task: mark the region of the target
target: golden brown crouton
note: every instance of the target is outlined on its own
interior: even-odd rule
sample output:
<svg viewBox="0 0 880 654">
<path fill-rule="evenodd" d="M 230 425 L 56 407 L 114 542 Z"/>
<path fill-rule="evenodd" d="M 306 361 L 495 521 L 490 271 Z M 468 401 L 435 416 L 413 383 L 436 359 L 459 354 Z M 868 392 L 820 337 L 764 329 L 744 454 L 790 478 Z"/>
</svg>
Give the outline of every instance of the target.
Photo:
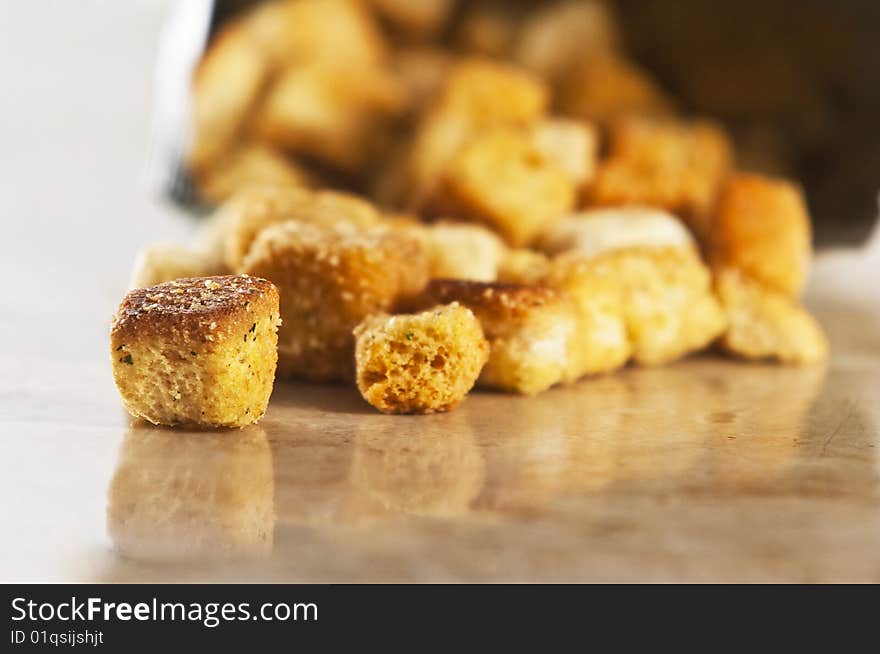
<svg viewBox="0 0 880 654">
<path fill-rule="evenodd" d="M 599 167 L 591 192 L 591 204 L 603 206 L 641 205 L 666 209 L 683 218 L 701 242 L 707 237 L 711 210 L 721 183 L 732 162 L 731 147 L 725 134 L 717 126 L 704 122 L 679 124 L 632 118 L 617 121 L 612 129 L 610 155 Z"/>
<path fill-rule="evenodd" d="M 793 298 L 799 296 L 805 285 L 811 256 L 811 233 L 809 216 L 802 193 L 795 185 L 786 181 L 749 174 L 736 174 L 727 180 L 721 191 L 709 241 L 709 261 L 714 268 L 733 267 L 741 269 L 746 275 Z"/>
<path fill-rule="evenodd" d="M 820 326 L 812 316 L 787 294 L 764 285 L 735 269 L 730 268 L 718 271 L 715 282 L 717 293 L 728 315 L 729 325 L 720 342 L 723 349 L 736 356 L 748 359 L 774 359 L 785 363 L 800 364 L 814 363 L 826 359 L 828 352 L 828 342 Z"/>
<path fill-rule="evenodd" d="M 225 261 L 230 270 L 238 271 L 254 240 L 261 230 L 270 225 L 291 220 L 326 225 L 348 223 L 358 227 L 370 227 L 380 223 L 380 214 L 369 202 L 357 196 L 335 191 L 311 191 L 303 188 L 287 187 L 250 187 L 238 193 L 219 209 L 215 219 L 222 243 Z"/>
<path fill-rule="evenodd" d="M 290 221 L 267 227 L 258 235 L 241 267 L 252 274 L 268 277 L 280 288 L 283 325 L 279 333 L 279 374 L 321 381 L 351 381 L 354 373 L 354 340 L 351 330 L 368 315 L 389 310 L 400 293 L 413 292 L 427 282 L 427 264 L 420 243 L 402 231 L 383 228 L 360 230 L 348 224 L 329 226 Z"/>
<path fill-rule="evenodd" d="M 498 265 L 506 248 L 503 242 L 491 231 L 478 225 L 446 222 L 440 222 L 423 228 L 424 238 L 430 261 L 430 277 L 435 278 L 449 278 L 482 281 L 493 281 L 496 277 Z"/>
<path fill-rule="evenodd" d="M 504 283 L 529 284 L 537 284 L 546 277 L 550 263 L 549 259 L 542 253 L 523 248 L 515 249 L 508 248 L 503 254 L 499 262 L 497 274 L 497 281 Z"/>
<path fill-rule="evenodd" d="M 619 39 L 614 19 L 605 3 L 592 0 L 571 0 L 549 4 L 534 11 L 525 19 L 518 36 L 514 56 L 517 62 L 548 80 L 557 81 L 575 62 L 594 58 L 598 55 L 615 49 Z"/>
<path fill-rule="evenodd" d="M 431 413 L 447 411 L 458 405 L 472 388 L 489 356 L 489 345 L 484 336 L 479 322 L 470 310 L 455 303 L 416 314 L 368 316 L 355 330 L 356 339 L 357 385 L 364 399 L 383 413 Z"/>
<path fill-rule="evenodd" d="M 220 158 L 231 145 L 242 124 L 259 97 L 269 74 L 269 65 L 265 56 L 246 29 L 240 23 L 232 23 L 223 29 L 211 44 L 198 66 L 193 79 L 191 94 L 191 120 L 192 142 L 186 158 L 191 170 L 199 170 Z"/>
<path fill-rule="evenodd" d="M 173 244 L 155 244 L 144 248 L 139 252 L 134 265 L 129 285 L 130 289 L 150 287 L 165 282 L 181 278 L 202 277 L 225 274 L 228 270 L 213 254 L 205 250 Z"/>
<path fill-rule="evenodd" d="M 369 4 L 386 20 L 391 24 L 396 32 L 406 37 L 413 38 L 424 38 L 435 34 L 442 29 L 453 10 L 455 5 L 455 0 L 369 0 Z"/>
<path fill-rule="evenodd" d="M 381 68 L 322 62 L 304 66 L 290 67 L 275 81 L 255 119 L 255 130 L 263 138 L 276 145 L 316 159 L 327 165 L 353 174 L 359 172 L 389 143 L 391 120 L 406 109 L 405 90 L 396 78 Z"/>
<path fill-rule="evenodd" d="M 608 250 L 637 246 L 654 247 L 693 247 L 695 243 L 689 231 L 678 218 L 662 210 L 643 207 L 620 207 L 587 210 L 572 214 L 553 224 L 540 238 L 538 244 L 541 250 L 551 255 L 574 250 L 588 256 L 594 256 Z"/>
<path fill-rule="evenodd" d="M 200 200 L 209 204 L 219 205 L 239 191 L 251 186 L 281 186 L 308 187 L 314 184 L 313 176 L 303 167 L 273 148 L 264 144 L 252 143 L 234 148 L 227 154 L 211 165 L 195 172 L 194 179 Z"/>
<path fill-rule="evenodd" d="M 273 386 L 277 357 L 277 329 L 279 322 L 279 300 L 276 286 L 264 279 L 240 275 L 183 279 L 131 291 L 122 302 L 113 320 L 111 332 L 111 356 L 114 378 L 126 409 L 132 414 L 155 424 L 221 427 L 238 427 L 258 421 L 264 415 Z"/>
<path fill-rule="evenodd" d="M 576 191 L 574 183 L 564 170 L 537 148 L 528 133 L 514 128 L 494 128 L 473 139 L 456 154 L 447 166 L 430 208 L 430 212 L 479 222 L 492 226 L 511 246 L 520 247 L 528 245 L 542 231 L 574 207 Z"/>
<path fill-rule="evenodd" d="M 578 338 L 575 306 L 569 298 L 547 288 L 524 285 L 470 282 L 457 280 L 433 280 L 426 288 L 423 297 L 424 305 L 442 304 L 457 302 L 471 309 L 479 320 L 490 346 L 490 355 L 477 384 L 526 394 L 536 394 L 568 378 Z"/>
<path fill-rule="evenodd" d="M 587 260 L 585 266 L 592 276 L 606 283 L 618 285 L 622 294 L 623 314 L 635 361 L 644 365 L 654 365 L 669 362 L 706 346 L 722 333 L 726 325 L 724 312 L 712 293 L 710 273 L 692 248 L 670 247 L 632 247 L 609 251 Z M 582 256 L 575 253 L 562 255 L 563 259 Z"/>
<path fill-rule="evenodd" d="M 267 556 L 272 551 L 275 522 L 273 507 L 274 484 L 271 451 L 264 431 L 259 427 L 248 427 L 236 432 L 212 433 L 161 429 L 138 424 L 129 429 L 124 439 L 108 494 L 107 530 L 115 548 L 125 556 L 135 560 L 155 562 L 221 560 Z"/>
<path fill-rule="evenodd" d="M 593 179 L 596 170 L 599 141 L 598 133 L 593 125 L 580 121 L 561 118 L 549 118 L 538 121 L 532 128 L 532 137 L 536 147 L 542 154 L 552 161 L 569 176 L 577 189 L 582 189 Z"/>
<path fill-rule="evenodd" d="M 549 89 L 540 79 L 516 67 L 482 59 L 468 59 L 455 65 L 449 73 L 435 99 L 426 110 L 414 134 L 407 173 L 410 183 L 408 202 L 414 208 L 419 208 L 429 199 L 434 188 L 447 165 L 465 143 L 488 127 L 500 125 L 530 125 L 544 113 L 549 100 Z"/>
<path fill-rule="evenodd" d="M 261 3 L 246 20 L 246 24 L 254 38 L 267 53 L 276 66 L 306 64 L 321 61 L 345 64 L 374 65 L 383 62 L 387 55 L 385 43 L 378 25 L 359 0 L 281 0 Z"/>
<path fill-rule="evenodd" d="M 557 87 L 556 107 L 562 114 L 593 122 L 605 126 L 616 119 L 627 116 L 665 117 L 674 114 L 672 103 L 649 76 L 632 62 L 620 56 L 609 52 L 600 55 L 582 58 L 564 72 Z"/>
</svg>

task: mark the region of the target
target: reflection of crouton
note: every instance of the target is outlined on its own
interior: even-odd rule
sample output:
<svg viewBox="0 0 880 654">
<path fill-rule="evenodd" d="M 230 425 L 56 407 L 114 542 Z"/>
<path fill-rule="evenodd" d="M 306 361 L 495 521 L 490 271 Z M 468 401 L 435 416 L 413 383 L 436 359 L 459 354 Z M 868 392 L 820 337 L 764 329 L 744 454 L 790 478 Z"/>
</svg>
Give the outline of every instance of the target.
<svg viewBox="0 0 880 654">
<path fill-rule="evenodd" d="M 582 188 L 591 181 L 595 173 L 598 148 L 598 133 L 592 125 L 578 121 L 560 118 L 552 118 L 539 121 L 533 128 L 532 133 L 536 148 L 569 176 L 577 188 Z"/>
<path fill-rule="evenodd" d="M 312 178 L 306 170 L 271 147 L 259 144 L 249 144 L 234 149 L 212 165 L 195 173 L 195 180 L 200 199 L 214 205 L 220 204 L 239 191 L 250 186 L 291 186 L 300 187 L 312 185 Z"/>
<path fill-rule="evenodd" d="M 648 75 L 634 64 L 616 55 L 607 53 L 600 56 L 584 58 L 567 71 L 559 85 L 557 108 L 563 114 L 606 125 L 612 120 L 625 116 L 667 116 L 672 114 L 671 103 Z"/>
<path fill-rule="evenodd" d="M 542 236 L 539 242 L 541 249 L 551 255 L 572 250 L 576 250 L 587 256 L 594 256 L 604 251 L 634 246 L 661 247 L 667 246 L 680 247 L 692 246 L 694 242 L 689 232 L 679 219 L 662 210 L 639 207 L 616 208 L 587 210 L 568 216 L 551 226 Z"/>
<path fill-rule="evenodd" d="M 518 249 L 506 249 L 499 262 L 497 276 L 497 281 L 506 283 L 535 284 L 539 282 L 546 276 L 549 265 L 549 260 L 544 254 L 531 250 L 522 248 Z"/>
<path fill-rule="evenodd" d="M 272 458 L 265 434 L 259 426 L 220 434 L 174 431 L 136 425 L 126 433 L 108 495 L 107 526 L 112 543 L 123 555 L 139 561 L 182 561 L 258 557 L 266 556 L 272 550 L 274 527 Z"/>
<path fill-rule="evenodd" d="M 349 380 L 353 378 L 354 344 L 352 329 L 368 315 L 390 309 L 399 293 L 412 291 L 427 282 L 427 264 L 419 243 L 403 231 L 384 229 L 360 230 L 349 225 L 323 226 L 295 221 L 289 221 L 268 227 L 258 235 L 242 265 L 243 270 L 272 279 L 279 286 L 283 324 L 279 334 L 279 374 L 318 380 Z"/>
<path fill-rule="evenodd" d="M 378 67 L 365 68 L 361 66 L 319 63 L 306 66 L 289 68 L 274 84 L 256 118 L 255 128 L 260 135 L 274 144 L 317 159 L 327 164 L 352 173 L 360 171 L 388 141 L 389 120 L 401 112 L 406 104 L 405 91 L 396 79 Z"/>
<path fill-rule="evenodd" d="M 814 318 L 785 293 L 766 287 L 734 269 L 720 270 L 716 277 L 716 290 L 728 315 L 729 327 L 720 341 L 723 348 L 732 354 L 749 359 L 775 359 L 786 363 L 807 364 L 826 359 L 829 346 L 821 328 Z"/>
<path fill-rule="evenodd" d="M 560 167 L 537 148 L 528 134 L 512 128 L 495 128 L 473 139 L 451 160 L 443 176 L 443 182 L 437 190 L 430 210 L 441 215 L 453 215 L 487 224 L 500 233 L 510 245 L 517 246 L 527 245 L 547 226 L 573 208 L 575 200 L 575 187 L 571 179 Z"/>
<path fill-rule="evenodd" d="M 247 19 L 247 27 L 276 65 L 311 63 L 317 61 L 329 61 L 344 64 L 373 65 L 382 62 L 386 56 L 386 49 L 380 29 L 358 0 L 283 0 L 261 3 Z"/>
<path fill-rule="evenodd" d="M 244 27 L 236 22 L 228 26 L 214 39 L 195 72 L 192 88 L 192 123 L 193 141 L 187 156 L 190 167 L 197 170 L 215 161 L 228 149 L 263 87 L 268 75 L 268 64 L 262 52 Z"/>
<path fill-rule="evenodd" d="M 384 413 L 430 413 L 446 411 L 458 405 L 474 385 L 488 357 L 489 349 L 478 320 L 470 310 L 455 303 L 416 314 L 368 316 L 355 330 L 356 339 L 357 383 L 362 396 L 372 405 Z"/>
<path fill-rule="evenodd" d="M 273 385 L 277 357 L 278 293 L 274 285 L 266 280 L 243 275 L 184 279 L 132 291 L 124 298 L 114 319 L 111 332 L 111 356 L 114 378 L 126 408 L 131 414 L 157 424 L 237 427 L 259 421 L 266 409 Z"/>
<path fill-rule="evenodd" d="M 710 214 L 719 186 L 731 163 L 731 147 L 724 133 L 717 127 L 707 123 L 677 124 L 638 119 L 619 120 L 612 129 L 610 157 L 600 165 L 591 190 L 592 204 L 607 206 L 638 205 L 664 208 L 682 217 L 701 241 L 707 236 Z"/>
<path fill-rule="evenodd" d="M 424 291 L 424 304 L 441 304 L 456 301 L 472 310 L 480 321 L 485 335 L 490 344 L 490 355 L 477 384 L 528 394 L 535 394 L 567 379 L 577 338 L 577 327 L 575 307 L 571 300 L 550 289 L 535 286 L 468 282 L 453 280 L 433 280 Z"/>
<path fill-rule="evenodd" d="M 224 259 L 231 270 L 238 270 L 258 233 L 267 226 L 289 220 L 327 225 L 349 223 L 358 227 L 369 227 L 380 223 L 380 214 L 368 201 L 356 196 L 334 191 L 311 191 L 302 188 L 288 187 L 250 187 L 238 193 L 220 208 L 215 219 L 223 243 Z"/>
<path fill-rule="evenodd" d="M 735 266 L 754 279 L 791 296 L 799 295 L 805 284 L 810 257 L 811 238 L 809 217 L 801 191 L 794 185 L 782 180 L 776 180 L 748 174 L 737 174 L 727 181 L 721 192 L 709 242 L 709 261 L 715 267 Z"/>
<path fill-rule="evenodd" d="M 614 21 L 606 5 L 601 2 L 576 0 L 556 3 L 535 11 L 526 18 L 518 36 L 514 57 L 519 63 L 547 79 L 555 81 L 577 61 L 594 58 L 598 54 L 613 50 L 618 40 Z"/>
<path fill-rule="evenodd" d="M 144 248 L 137 255 L 130 282 L 129 289 L 144 288 L 180 278 L 201 277 L 223 274 L 227 272 L 224 265 L 209 252 L 189 247 L 172 244 L 155 244 Z"/>
</svg>

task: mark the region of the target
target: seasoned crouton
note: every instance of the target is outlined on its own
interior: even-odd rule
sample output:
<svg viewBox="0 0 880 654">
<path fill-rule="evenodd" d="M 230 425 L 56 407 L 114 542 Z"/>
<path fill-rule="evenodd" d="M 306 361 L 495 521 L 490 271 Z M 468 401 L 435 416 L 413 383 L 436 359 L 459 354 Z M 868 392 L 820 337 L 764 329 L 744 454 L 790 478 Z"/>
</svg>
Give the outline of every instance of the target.
<svg viewBox="0 0 880 654">
<path fill-rule="evenodd" d="M 246 26 L 256 40 L 267 53 L 275 66 L 310 64 L 318 61 L 344 64 L 374 65 L 382 63 L 387 58 L 387 48 L 380 29 L 376 22 L 359 0 L 282 0 L 261 3 L 246 20 Z"/>
<path fill-rule="evenodd" d="M 413 208 L 419 208 L 428 200 L 444 169 L 465 143 L 488 127 L 500 125 L 530 125 L 544 113 L 549 101 L 549 89 L 540 79 L 516 67 L 481 59 L 469 59 L 456 64 L 450 71 L 434 100 L 426 110 L 416 130 L 411 148 L 407 173 L 410 184 L 407 203 Z"/>
<path fill-rule="evenodd" d="M 591 204 L 604 206 L 642 205 L 666 209 L 683 218 L 700 241 L 704 242 L 708 234 L 710 213 L 722 180 L 728 171 L 732 161 L 731 146 L 723 131 L 708 122 L 678 124 L 634 118 L 617 121 L 612 129 L 610 155 L 599 167 L 591 192 Z"/>
<path fill-rule="evenodd" d="M 709 262 L 716 268 L 731 267 L 739 268 L 748 276 L 787 295 L 797 297 L 804 288 L 811 256 L 811 232 L 809 216 L 801 190 L 788 181 L 749 174 L 736 174 L 729 179 L 722 188 L 709 240 Z"/>
<path fill-rule="evenodd" d="M 352 174 L 360 172 L 389 142 L 391 121 L 405 110 L 407 101 L 404 88 L 394 76 L 381 68 L 322 63 L 288 68 L 273 85 L 255 119 L 255 130 L 263 138 L 276 145 L 316 159 L 327 165 Z"/>
<path fill-rule="evenodd" d="M 369 4 L 394 28 L 395 32 L 410 38 L 423 38 L 431 36 L 441 30 L 452 13 L 457 0 L 369 0 Z"/>
<path fill-rule="evenodd" d="M 454 303 L 416 314 L 387 315 L 381 314 L 367 317 L 355 330 L 356 339 L 357 385 L 365 400 L 383 413 L 431 413 L 447 411 L 458 405 L 472 388 L 489 356 L 489 347 L 478 320 L 470 310 Z"/>
<path fill-rule="evenodd" d="M 286 187 L 250 187 L 238 193 L 219 209 L 215 218 L 222 243 L 226 265 L 233 271 L 238 271 L 254 240 L 261 230 L 270 225 L 291 220 L 327 225 L 349 223 L 358 227 L 370 227 L 380 223 L 380 214 L 372 204 L 357 196 L 335 191 L 310 191 L 304 188 Z"/>
<path fill-rule="evenodd" d="M 560 113 L 606 126 L 616 119 L 628 116 L 656 117 L 668 117 L 674 114 L 672 103 L 649 76 L 632 62 L 620 56 L 609 52 L 596 56 L 583 58 L 565 71 L 557 87 L 556 107 Z"/>
<path fill-rule="evenodd" d="M 273 506 L 274 484 L 271 452 L 265 432 L 256 426 L 232 432 L 214 433 L 162 429 L 138 424 L 128 430 L 122 444 L 115 472 L 108 491 L 107 530 L 114 547 L 125 556 L 138 561 L 158 562 L 260 558 L 271 553 L 275 523 Z"/>
<path fill-rule="evenodd" d="M 588 256 L 594 256 L 605 251 L 635 246 L 656 247 L 694 247 L 694 241 L 690 233 L 680 220 L 663 210 L 641 207 L 622 207 L 616 208 L 586 210 L 568 216 L 554 224 L 542 235 L 538 243 L 540 249 L 551 255 L 573 250 Z"/>
<path fill-rule="evenodd" d="M 165 282 L 181 278 L 202 277 L 226 274 L 227 270 L 220 260 L 207 250 L 172 244 L 155 244 L 143 248 L 137 256 L 129 284 L 130 289 L 150 287 Z"/>
<path fill-rule="evenodd" d="M 265 56 L 246 29 L 240 23 L 232 23 L 223 29 L 211 44 L 198 66 L 193 79 L 191 93 L 191 122 L 192 142 L 186 157 L 190 169 L 197 171 L 219 159 L 229 148 L 250 111 L 256 103 L 268 77 L 269 65 Z"/>
<path fill-rule="evenodd" d="M 710 273 L 692 248 L 670 247 L 633 247 L 609 251 L 587 260 L 585 265 L 591 275 L 606 283 L 619 285 L 622 294 L 623 314 L 636 363 L 646 365 L 655 365 L 669 362 L 706 346 L 722 333 L 726 325 L 724 312 L 712 293 Z M 572 252 L 562 259 L 583 256 Z"/>
<path fill-rule="evenodd" d="M 227 200 L 237 192 L 252 186 L 281 186 L 308 187 L 314 185 L 313 177 L 306 169 L 273 148 L 262 144 L 250 143 L 233 149 L 212 165 L 195 172 L 194 179 L 200 200 L 209 204 L 218 205 Z"/>
<path fill-rule="evenodd" d="M 126 409 L 134 416 L 156 424 L 222 427 L 238 427 L 258 421 L 264 415 L 273 386 L 277 357 L 277 329 L 279 322 L 279 300 L 276 286 L 264 279 L 240 275 L 182 279 L 128 292 L 113 320 L 111 332 L 111 358 L 114 378 Z"/>
<path fill-rule="evenodd" d="M 729 268 L 717 271 L 715 283 L 717 293 L 728 315 L 729 325 L 720 342 L 723 349 L 733 355 L 748 359 L 772 359 L 791 364 L 811 364 L 827 358 L 829 346 L 821 327 L 811 315 L 786 293 L 766 286 L 735 269 Z"/>
<path fill-rule="evenodd" d="M 529 134 L 515 128 L 495 128 L 470 141 L 449 163 L 432 203 L 430 211 L 442 215 L 450 215 L 487 224 L 495 230 L 513 247 L 526 246 L 542 231 L 574 207 L 575 199 L 575 185 L 565 171 L 536 147 Z"/>
<path fill-rule="evenodd" d="M 596 167 L 599 141 L 597 130 L 591 124 L 575 120 L 560 118 L 547 118 L 539 121 L 532 127 L 532 137 L 537 150 L 554 163 L 569 176 L 577 189 L 582 189 L 594 178 Z"/>
<path fill-rule="evenodd" d="M 403 231 L 384 228 L 360 230 L 348 224 L 324 226 L 296 221 L 286 221 L 266 228 L 258 235 L 242 265 L 244 271 L 272 279 L 280 290 L 283 325 L 279 333 L 279 374 L 320 381 L 352 381 L 354 369 L 354 341 L 352 331 L 367 315 L 389 310 L 400 292 L 413 292 L 427 282 L 427 262 L 419 243 Z"/>
<path fill-rule="evenodd" d="M 426 305 L 450 303 L 456 301 L 472 310 L 480 322 L 490 346 L 490 355 L 477 384 L 531 395 L 536 394 L 568 378 L 577 342 L 577 325 L 575 304 L 568 298 L 550 289 L 537 286 L 471 282 L 455 280 L 432 280 L 425 290 L 423 300 Z"/>
<path fill-rule="evenodd" d="M 544 78 L 555 82 L 578 61 L 592 59 L 601 54 L 615 50 L 619 39 L 614 19 L 605 3 L 592 0 L 571 0 L 549 4 L 534 11 L 525 19 L 519 32 L 513 58 L 519 63 Z"/>
<path fill-rule="evenodd" d="M 423 228 L 430 261 L 430 277 L 435 278 L 449 278 L 482 281 L 493 281 L 496 277 L 498 265 L 506 248 L 503 242 L 491 231 L 478 225 L 446 222 L 440 222 Z"/>
</svg>

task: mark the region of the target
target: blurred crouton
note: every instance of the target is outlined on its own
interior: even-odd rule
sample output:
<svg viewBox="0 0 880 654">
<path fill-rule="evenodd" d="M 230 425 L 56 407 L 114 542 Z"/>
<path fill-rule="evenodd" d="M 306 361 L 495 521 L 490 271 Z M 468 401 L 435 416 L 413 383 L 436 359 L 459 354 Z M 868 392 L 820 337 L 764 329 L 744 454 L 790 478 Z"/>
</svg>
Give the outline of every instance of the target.
<svg viewBox="0 0 880 654">
<path fill-rule="evenodd" d="M 389 142 L 391 121 L 406 109 L 405 89 L 393 75 L 378 67 L 317 63 L 305 66 L 287 68 L 273 85 L 256 117 L 255 130 L 263 138 L 276 145 L 318 160 L 327 165 L 352 174 L 360 172 Z"/>
<path fill-rule="evenodd" d="M 498 265 L 506 248 L 504 244 L 497 235 L 482 226 L 460 223 L 441 222 L 424 227 L 425 238 L 430 264 L 430 274 L 432 278 L 447 278 L 480 281 L 493 281 L 497 274 Z"/>
<path fill-rule="evenodd" d="M 490 346 L 490 356 L 478 381 L 480 385 L 526 394 L 536 394 L 566 379 L 577 347 L 577 323 L 575 306 L 570 299 L 553 290 L 536 286 L 473 282 L 441 279 L 430 282 L 423 295 L 425 305 L 442 304 L 456 301 L 472 310 L 480 322 Z"/>
<path fill-rule="evenodd" d="M 617 121 L 612 129 L 609 157 L 600 164 L 590 195 L 591 203 L 600 206 L 642 205 L 665 209 L 683 218 L 701 242 L 707 237 L 712 209 L 720 186 L 732 163 L 732 148 L 725 133 L 716 125 L 702 121 L 691 123 L 673 123 L 643 119 L 630 118 Z"/>
<path fill-rule="evenodd" d="M 251 143 L 236 148 L 205 169 L 197 171 L 194 176 L 200 200 L 215 205 L 220 204 L 242 189 L 252 186 L 283 186 L 306 187 L 313 185 L 312 175 L 301 166 L 270 146 L 256 143 Z"/>
<path fill-rule="evenodd" d="M 524 248 L 509 248 L 504 251 L 499 262 L 497 274 L 497 281 L 506 283 L 529 284 L 539 283 L 547 274 L 550 262 L 545 254 Z"/>
<path fill-rule="evenodd" d="M 447 411 L 458 405 L 472 388 L 489 356 L 489 347 L 478 320 L 469 309 L 453 303 L 416 314 L 374 315 L 366 318 L 354 331 L 356 339 L 357 385 L 364 399 L 383 413 L 431 413 Z"/>
<path fill-rule="evenodd" d="M 427 282 L 427 262 L 419 243 L 403 231 L 384 228 L 359 229 L 348 223 L 327 226 L 296 221 L 287 221 L 262 229 L 241 266 L 248 273 L 269 278 L 278 286 L 281 297 L 282 328 L 279 333 L 279 374 L 321 381 L 352 381 L 354 371 L 354 341 L 352 330 L 368 315 L 389 310 L 401 292 L 413 292 Z"/>
<path fill-rule="evenodd" d="M 225 266 L 208 250 L 173 244 L 160 244 L 146 246 L 138 253 L 133 269 L 129 285 L 129 289 L 145 288 L 176 279 L 220 275 L 227 272 Z"/>
<path fill-rule="evenodd" d="M 438 47 L 423 46 L 419 47 L 402 48 L 396 52 L 393 62 L 393 68 L 400 82 L 406 90 L 411 109 L 419 110 L 427 104 L 437 94 L 454 63 L 455 57 L 447 51 Z"/>
<path fill-rule="evenodd" d="M 515 44 L 523 13 L 521 8 L 503 0 L 491 0 L 479 2 L 466 2 L 457 21 L 453 40 L 456 49 L 469 55 L 477 55 L 499 59 L 508 58 Z"/>
<path fill-rule="evenodd" d="M 786 293 L 766 286 L 735 269 L 729 268 L 717 272 L 715 281 L 717 293 L 728 315 L 729 325 L 720 342 L 723 349 L 732 355 L 748 359 L 773 360 L 794 364 L 811 364 L 827 358 L 829 346 L 821 327 L 811 315 Z"/>
<path fill-rule="evenodd" d="M 391 25 L 395 33 L 404 37 L 412 39 L 422 39 L 434 35 L 443 28 L 455 8 L 456 0 L 369 0 L 369 4 Z"/>
<path fill-rule="evenodd" d="M 239 23 L 231 23 L 213 40 L 197 68 L 193 77 L 191 93 L 191 143 L 186 157 L 190 170 L 197 171 L 219 159 L 231 145 L 251 110 L 255 105 L 268 78 L 269 64 L 264 54 L 246 29 Z"/>
<path fill-rule="evenodd" d="M 727 180 L 721 191 L 709 241 L 709 262 L 714 267 L 736 267 L 757 281 L 793 297 L 797 297 L 805 286 L 811 255 L 811 232 L 809 215 L 801 190 L 791 182 L 749 174 L 736 174 Z"/>
<path fill-rule="evenodd" d="M 532 127 L 532 137 L 539 152 L 552 161 L 570 177 L 576 188 L 581 189 L 592 180 L 596 170 L 599 140 L 597 130 L 590 124 L 575 120 L 560 118 L 548 118 L 539 121 Z"/>
<path fill-rule="evenodd" d="M 694 247 L 694 241 L 689 231 L 678 218 L 662 210 L 643 207 L 621 207 L 614 208 L 586 210 L 570 215 L 555 223 L 539 239 L 539 248 L 550 255 L 575 250 L 587 256 L 594 256 L 605 251 L 635 246 L 658 247 Z"/>
<path fill-rule="evenodd" d="M 576 191 L 572 180 L 557 164 L 538 149 L 528 133 L 515 128 L 497 128 L 488 130 L 465 145 L 448 164 L 430 205 L 429 212 L 484 223 L 493 228 L 511 245 L 517 247 L 526 246 L 547 227 L 574 207 Z"/>
</svg>

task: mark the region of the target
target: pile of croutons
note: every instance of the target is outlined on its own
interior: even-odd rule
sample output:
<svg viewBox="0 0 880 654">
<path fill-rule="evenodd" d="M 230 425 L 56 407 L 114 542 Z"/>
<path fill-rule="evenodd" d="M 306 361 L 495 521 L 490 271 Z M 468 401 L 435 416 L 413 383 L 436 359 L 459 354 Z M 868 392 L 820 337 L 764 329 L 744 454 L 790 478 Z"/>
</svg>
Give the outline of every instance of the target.
<svg viewBox="0 0 880 654">
<path fill-rule="evenodd" d="M 612 11 L 597 0 L 520 4 L 442 0 L 285 0 L 263 3 L 224 26 L 211 41 L 193 79 L 192 140 L 185 163 L 203 203 L 217 207 L 198 246 L 153 246 L 143 250 L 132 279 L 134 300 L 127 298 L 113 326 L 114 372 L 130 412 L 157 423 L 241 426 L 263 415 L 272 385 L 242 403 L 236 388 L 209 389 L 235 379 L 216 370 L 259 370 L 259 380 L 276 375 L 283 378 L 356 383 L 366 402 L 387 413 L 429 413 L 454 408 L 475 385 L 526 394 L 634 365 L 660 365 L 715 345 L 732 356 L 804 364 L 825 359 L 828 345 L 820 328 L 799 303 L 811 257 L 810 221 L 802 193 L 794 183 L 736 170 L 732 146 L 721 125 L 682 116 L 661 88 L 621 51 Z M 138 341 L 171 335 L 169 343 L 139 349 Z M 216 335 L 222 332 L 235 348 L 219 348 Z M 174 372 L 184 363 L 189 371 L 185 385 Z M 240 347 L 265 338 L 270 348 Z M 203 299 L 216 285 L 217 303 Z M 186 339 L 186 352 L 171 341 Z"/>
</svg>

